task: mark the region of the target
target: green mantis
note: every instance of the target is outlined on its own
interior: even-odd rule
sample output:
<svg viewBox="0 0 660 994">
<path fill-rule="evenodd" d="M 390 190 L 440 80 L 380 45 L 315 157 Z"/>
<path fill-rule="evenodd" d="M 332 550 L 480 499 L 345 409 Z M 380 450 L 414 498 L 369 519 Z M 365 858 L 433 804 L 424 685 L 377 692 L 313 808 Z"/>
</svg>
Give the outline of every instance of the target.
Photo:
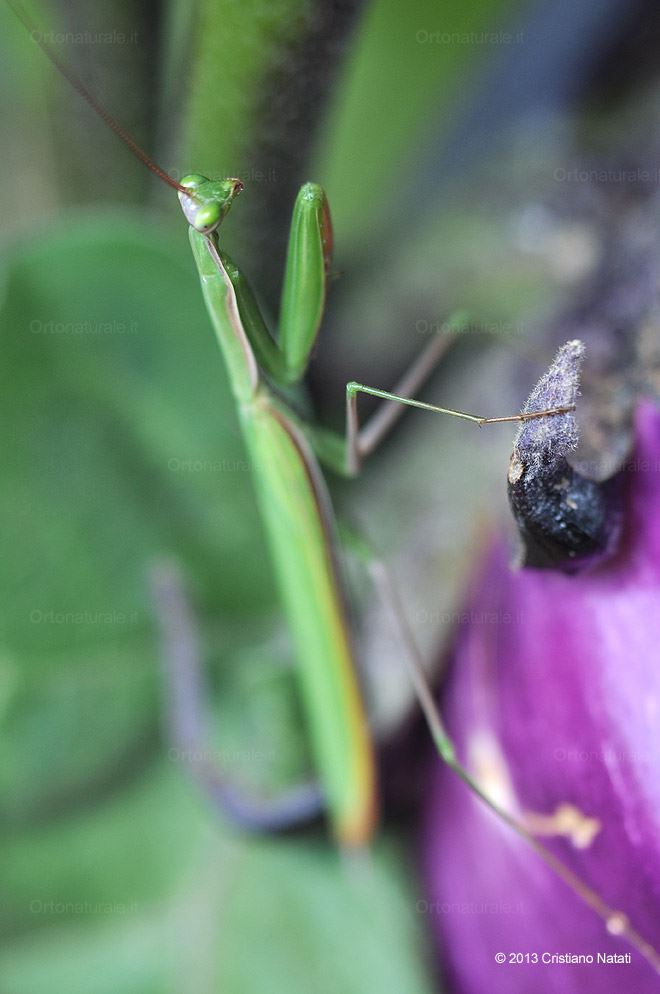
<svg viewBox="0 0 660 994">
<path fill-rule="evenodd" d="M 264 373 L 280 384 L 295 383 L 304 372 L 322 315 L 330 232 L 325 198 L 319 188 L 309 184 L 302 188 L 295 207 L 282 300 L 281 333 L 277 343 L 271 338 L 260 317 L 256 302 L 240 271 L 220 249 L 217 228 L 242 186 L 237 179 L 214 183 L 197 176 L 188 176 L 181 182 L 191 193 L 179 195 L 190 226 L 190 239 L 206 302 L 224 357 L 237 406 L 276 576 L 299 659 L 300 680 L 316 760 L 337 837 L 345 844 L 359 844 L 369 837 L 375 817 L 375 778 L 372 752 L 354 667 L 334 554 L 328 499 L 303 426 L 266 383 Z"/>
<path fill-rule="evenodd" d="M 445 351 L 448 339 L 436 336 L 393 393 L 351 382 L 346 387 L 347 431 L 345 440 L 304 422 L 280 391 L 295 389 L 303 379 L 322 321 L 332 246 L 330 214 L 323 189 L 309 182 L 301 188 L 294 207 L 282 292 L 277 336 L 270 334 L 248 282 L 220 245 L 221 224 L 244 185 L 238 179 L 210 180 L 192 173 L 177 184 L 141 150 L 45 41 L 22 9 L 10 4 L 59 71 L 137 157 L 163 181 L 177 190 L 189 228 L 191 245 L 209 315 L 223 355 L 243 433 L 272 564 L 296 654 L 301 694 L 324 806 L 339 844 L 350 847 L 361 846 L 371 837 L 377 818 L 377 789 L 373 748 L 357 673 L 337 555 L 337 535 L 329 497 L 318 459 L 334 471 L 353 476 L 407 404 L 481 423 L 511 419 L 488 419 L 410 400 Z M 361 431 L 358 424 L 357 396 L 364 392 L 382 399 L 386 404 Z M 559 410 L 511 416 L 516 419 L 555 413 Z M 299 796 L 290 816 L 301 812 Z M 303 809 L 309 807 L 309 795 L 303 792 Z"/>
<path fill-rule="evenodd" d="M 303 377 L 321 322 L 332 239 L 328 206 L 322 188 L 307 182 L 298 194 L 293 213 L 282 294 L 278 337 L 269 333 L 245 277 L 219 246 L 219 226 L 242 187 L 240 180 L 211 181 L 195 174 L 182 179 L 181 206 L 190 225 L 190 240 L 205 300 L 227 367 L 250 459 L 259 503 L 284 608 L 297 653 L 301 687 L 317 766 L 335 835 L 343 845 L 360 845 L 368 839 L 375 821 L 376 795 L 373 755 L 357 678 L 334 550 L 335 534 L 330 505 L 314 451 L 333 471 L 356 474 L 362 459 L 387 431 L 396 413 L 395 402 L 450 414 L 482 424 L 511 418 L 487 419 L 410 400 L 401 394 L 417 388 L 445 349 L 443 338 L 431 343 L 394 394 L 352 382 L 347 385 L 347 433 L 345 441 L 304 423 L 268 384 L 291 386 Z M 363 432 L 359 430 L 356 405 L 359 392 L 375 395 L 389 405 Z M 546 415 L 555 411 L 513 416 L 513 420 Z"/>
</svg>

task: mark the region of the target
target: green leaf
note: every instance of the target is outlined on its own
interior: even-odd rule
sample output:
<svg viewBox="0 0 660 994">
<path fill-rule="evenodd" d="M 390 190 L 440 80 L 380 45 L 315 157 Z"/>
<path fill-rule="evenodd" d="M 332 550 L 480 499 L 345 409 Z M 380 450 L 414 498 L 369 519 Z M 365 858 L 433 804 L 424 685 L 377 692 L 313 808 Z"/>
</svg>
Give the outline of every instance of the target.
<svg viewBox="0 0 660 994">
<path fill-rule="evenodd" d="M 166 901 L 188 872 L 193 872 L 200 848 L 208 845 L 214 834 L 211 814 L 203 809 L 202 798 L 184 776 L 179 764 L 172 762 L 152 764 L 119 792 L 105 799 L 98 799 L 92 808 L 3 835 L 0 851 L 0 876 L 4 884 L 0 927 L 4 935 L 24 935 L 31 931 L 57 931 L 66 926 L 84 933 L 109 921 L 139 917 L 152 903 Z"/>
<path fill-rule="evenodd" d="M 36 929 L 4 944 L 0 959 L 3 982 L 14 994 L 87 994 L 91 983 L 96 994 L 176 994 L 180 991 L 243 994 L 295 994 L 313 989 L 321 994 L 359 994 L 376 989 L 383 994 L 429 994 L 432 988 L 425 974 L 424 928 L 410 884 L 411 871 L 394 841 L 381 841 L 371 853 L 348 863 L 319 839 L 257 840 L 227 833 L 210 813 L 191 801 L 191 789 L 162 770 L 138 787 L 78 822 L 30 835 L 0 853 L 5 898 L 20 902 Z"/>
<path fill-rule="evenodd" d="M 397 184 L 405 183 L 405 166 L 429 140 L 429 125 L 440 133 L 444 121 L 448 126 L 457 106 L 457 99 L 474 82 L 476 74 L 493 52 L 493 45 L 472 40 L 499 29 L 503 14 L 513 6 L 516 0 L 451 0 L 438 6 L 437 0 L 376 0 L 368 5 L 352 43 L 342 79 L 334 91 L 330 112 L 312 169 L 313 178 L 325 186 L 331 205 L 338 249 L 343 253 L 353 251 L 380 224 L 386 223 L 389 201 L 398 197 Z"/>
</svg>

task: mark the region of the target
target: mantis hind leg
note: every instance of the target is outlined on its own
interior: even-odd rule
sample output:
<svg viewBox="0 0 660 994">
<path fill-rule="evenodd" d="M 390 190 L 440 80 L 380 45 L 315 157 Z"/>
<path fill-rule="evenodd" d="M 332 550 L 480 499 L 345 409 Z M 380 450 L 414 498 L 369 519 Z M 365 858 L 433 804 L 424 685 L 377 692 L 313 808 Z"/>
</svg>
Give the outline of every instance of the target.
<svg viewBox="0 0 660 994">
<path fill-rule="evenodd" d="M 169 563 L 152 568 L 150 577 L 152 594 L 160 630 L 167 699 L 167 720 L 168 736 L 178 756 L 182 758 L 212 803 L 222 811 L 230 821 L 242 829 L 254 832 L 272 832 L 288 830 L 315 819 L 325 810 L 325 801 L 319 785 L 312 781 L 304 782 L 282 791 L 272 797 L 261 797 L 242 789 L 230 779 L 212 746 L 211 725 L 201 661 L 201 652 L 197 629 L 179 571 Z"/>
</svg>

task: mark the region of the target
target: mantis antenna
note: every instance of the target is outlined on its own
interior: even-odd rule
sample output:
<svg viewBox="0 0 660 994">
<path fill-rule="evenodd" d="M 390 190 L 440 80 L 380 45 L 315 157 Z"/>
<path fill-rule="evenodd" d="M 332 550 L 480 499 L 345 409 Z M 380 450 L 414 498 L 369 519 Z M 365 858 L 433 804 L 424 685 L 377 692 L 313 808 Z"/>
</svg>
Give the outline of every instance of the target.
<svg viewBox="0 0 660 994">
<path fill-rule="evenodd" d="M 43 34 L 26 10 L 15 0 L 7 0 L 8 5 L 23 25 L 32 39 L 41 49 L 51 63 L 87 103 L 101 120 L 113 131 L 135 157 L 163 182 L 174 189 L 194 199 L 194 194 L 176 181 L 146 153 L 130 134 L 105 108 L 90 91 L 70 65 L 60 58 L 52 45 L 46 41 Z"/>
</svg>

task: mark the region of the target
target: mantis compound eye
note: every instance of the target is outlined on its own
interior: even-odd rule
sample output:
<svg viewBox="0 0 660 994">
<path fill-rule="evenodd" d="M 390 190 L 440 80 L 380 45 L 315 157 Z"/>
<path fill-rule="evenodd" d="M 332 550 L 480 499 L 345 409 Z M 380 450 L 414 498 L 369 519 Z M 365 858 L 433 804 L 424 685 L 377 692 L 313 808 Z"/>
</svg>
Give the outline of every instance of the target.
<svg viewBox="0 0 660 994">
<path fill-rule="evenodd" d="M 200 174 L 196 174 L 192 173 L 185 176 L 180 180 L 180 185 L 186 188 L 193 190 L 207 181 L 205 177 Z"/>
<path fill-rule="evenodd" d="M 194 218 L 194 227 L 199 231 L 203 233 L 213 230 L 217 226 L 220 221 L 222 216 L 220 208 L 217 203 L 211 203 L 201 206 L 196 212 Z"/>
</svg>

